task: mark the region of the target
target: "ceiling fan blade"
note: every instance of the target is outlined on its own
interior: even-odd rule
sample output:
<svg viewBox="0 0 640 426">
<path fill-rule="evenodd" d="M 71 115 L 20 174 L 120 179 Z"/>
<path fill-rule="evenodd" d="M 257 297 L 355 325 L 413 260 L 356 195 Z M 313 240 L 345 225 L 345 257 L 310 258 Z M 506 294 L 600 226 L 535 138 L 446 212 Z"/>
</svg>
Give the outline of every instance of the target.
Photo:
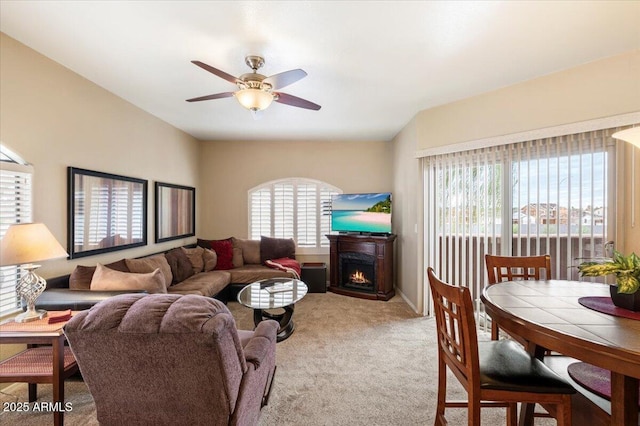
<svg viewBox="0 0 640 426">
<path fill-rule="evenodd" d="M 284 93 L 279 92 L 275 94 L 278 96 L 274 100 L 277 102 L 288 105 L 306 109 L 315 110 L 320 110 L 321 106 L 307 100 Z"/>
<path fill-rule="evenodd" d="M 308 75 L 305 71 L 301 69 L 295 69 L 280 73 L 270 76 L 263 80 L 263 83 L 267 83 L 271 85 L 273 90 L 276 90 L 287 86 L 294 83 Z"/>
<path fill-rule="evenodd" d="M 200 61 L 194 61 L 196 60 L 190 62 L 212 73 L 217 76 L 226 80 L 234 84 L 236 84 L 236 83 L 238 79 L 235 77 L 225 72 L 215 68 Z"/>
<path fill-rule="evenodd" d="M 231 97 L 235 94 L 232 92 L 224 92 L 220 93 L 188 99 L 185 101 L 189 102 L 193 102 L 209 100 Z"/>
</svg>

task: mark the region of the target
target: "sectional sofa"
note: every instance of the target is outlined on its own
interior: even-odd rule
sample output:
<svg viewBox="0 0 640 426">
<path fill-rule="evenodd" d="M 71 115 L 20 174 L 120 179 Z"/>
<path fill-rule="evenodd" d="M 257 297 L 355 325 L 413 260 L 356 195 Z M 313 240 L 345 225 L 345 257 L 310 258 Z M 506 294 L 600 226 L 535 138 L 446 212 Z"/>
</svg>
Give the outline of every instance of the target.
<svg viewBox="0 0 640 426">
<path fill-rule="evenodd" d="M 36 307 L 44 310 L 86 309 L 107 298 L 117 294 L 142 292 L 153 293 L 192 294 L 218 298 L 225 303 L 235 297 L 238 291 L 246 285 L 264 279 L 279 277 L 299 277 L 300 270 L 295 261 L 295 244 L 293 240 L 263 237 L 259 241 L 232 237 L 222 240 L 212 240 L 198 239 L 196 245 L 185 246 L 135 259 L 124 259 L 105 265 L 77 266 L 71 274 L 48 279 L 46 291 L 37 299 Z M 277 265 L 286 264 L 286 268 L 265 266 L 269 263 Z M 285 259 L 289 261 L 278 262 Z"/>
</svg>

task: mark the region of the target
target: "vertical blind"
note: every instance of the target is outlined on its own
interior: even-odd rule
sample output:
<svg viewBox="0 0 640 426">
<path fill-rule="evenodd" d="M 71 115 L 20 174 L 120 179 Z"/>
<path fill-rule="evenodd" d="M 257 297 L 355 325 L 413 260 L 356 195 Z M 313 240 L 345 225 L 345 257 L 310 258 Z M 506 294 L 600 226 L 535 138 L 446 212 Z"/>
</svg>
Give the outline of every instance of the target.
<svg viewBox="0 0 640 426">
<path fill-rule="evenodd" d="M 28 223 L 32 221 L 32 183 L 32 174 L 29 167 L 10 163 L 3 159 L 2 166 L 0 170 L 0 238 L 4 236 L 10 225 L 17 223 Z M 10 313 L 19 308 L 20 304 L 15 289 L 16 283 L 20 276 L 21 270 L 15 266 L 0 267 L 0 316 Z"/>
<path fill-rule="evenodd" d="M 552 277 L 559 279 L 577 279 L 576 266 L 580 259 L 610 255 L 611 241 L 615 202 L 614 179 L 615 143 L 611 136 L 618 128 L 595 131 L 428 157 L 423 162 L 425 229 L 425 266 L 432 266 L 445 281 L 470 288 L 479 314 L 482 309 L 480 295 L 486 281 L 485 254 L 509 255 L 518 256 L 548 254 L 552 257 Z"/>
<path fill-rule="evenodd" d="M 329 246 L 328 239 L 324 236 L 330 232 L 330 213 L 326 210 L 334 194 L 343 193 L 339 189 L 323 182 L 298 177 L 265 183 L 249 191 L 249 234 L 251 239 L 260 239 L 261 235 L 282 238 L 294 238 L 298 247 L 316 248 Z"/>
</svg>

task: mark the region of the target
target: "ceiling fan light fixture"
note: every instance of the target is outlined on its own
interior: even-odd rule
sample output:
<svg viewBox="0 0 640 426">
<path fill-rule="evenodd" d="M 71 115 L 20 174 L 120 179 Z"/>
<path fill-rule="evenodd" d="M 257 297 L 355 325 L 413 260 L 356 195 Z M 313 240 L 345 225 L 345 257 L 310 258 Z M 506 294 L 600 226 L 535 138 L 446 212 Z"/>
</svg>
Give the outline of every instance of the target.
<svg viewBox="0 0 640 426">
<path fill-rule="evenodd" d="M 251 88 L 247 88 L 235 92 L 234 95 L 240 104 L 247 109 L 253 111 L 259 111 L 268 108 L 274 99 L 273 94 L 259 89 Z"/>
</svg>

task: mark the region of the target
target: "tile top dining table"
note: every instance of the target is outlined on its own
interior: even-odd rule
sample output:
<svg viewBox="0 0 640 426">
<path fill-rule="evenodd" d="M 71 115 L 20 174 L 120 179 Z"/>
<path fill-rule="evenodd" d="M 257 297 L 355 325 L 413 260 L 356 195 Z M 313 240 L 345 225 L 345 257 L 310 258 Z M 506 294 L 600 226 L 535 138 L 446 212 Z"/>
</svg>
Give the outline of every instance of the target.
<svg viewBox="0 0 640 426">
<path fill-rule="evenodd" d="M 536 281 L 531 280 L 498 283 L 485 288 L 481 296 L 486 311 L 499 326 L 508 333 L 520 336 L 529 342 L 528 352 L 542 357 L 544 348 L 563 354 L 611 371 L 611 425 L 638 425 L 638 390 L 640 375 L 640 321 L 601 313 L 583 306 L 578 301 L 580 297 L 609 295 L 609 285 L 588 282 L 553 280 Z"/>
</svg>

